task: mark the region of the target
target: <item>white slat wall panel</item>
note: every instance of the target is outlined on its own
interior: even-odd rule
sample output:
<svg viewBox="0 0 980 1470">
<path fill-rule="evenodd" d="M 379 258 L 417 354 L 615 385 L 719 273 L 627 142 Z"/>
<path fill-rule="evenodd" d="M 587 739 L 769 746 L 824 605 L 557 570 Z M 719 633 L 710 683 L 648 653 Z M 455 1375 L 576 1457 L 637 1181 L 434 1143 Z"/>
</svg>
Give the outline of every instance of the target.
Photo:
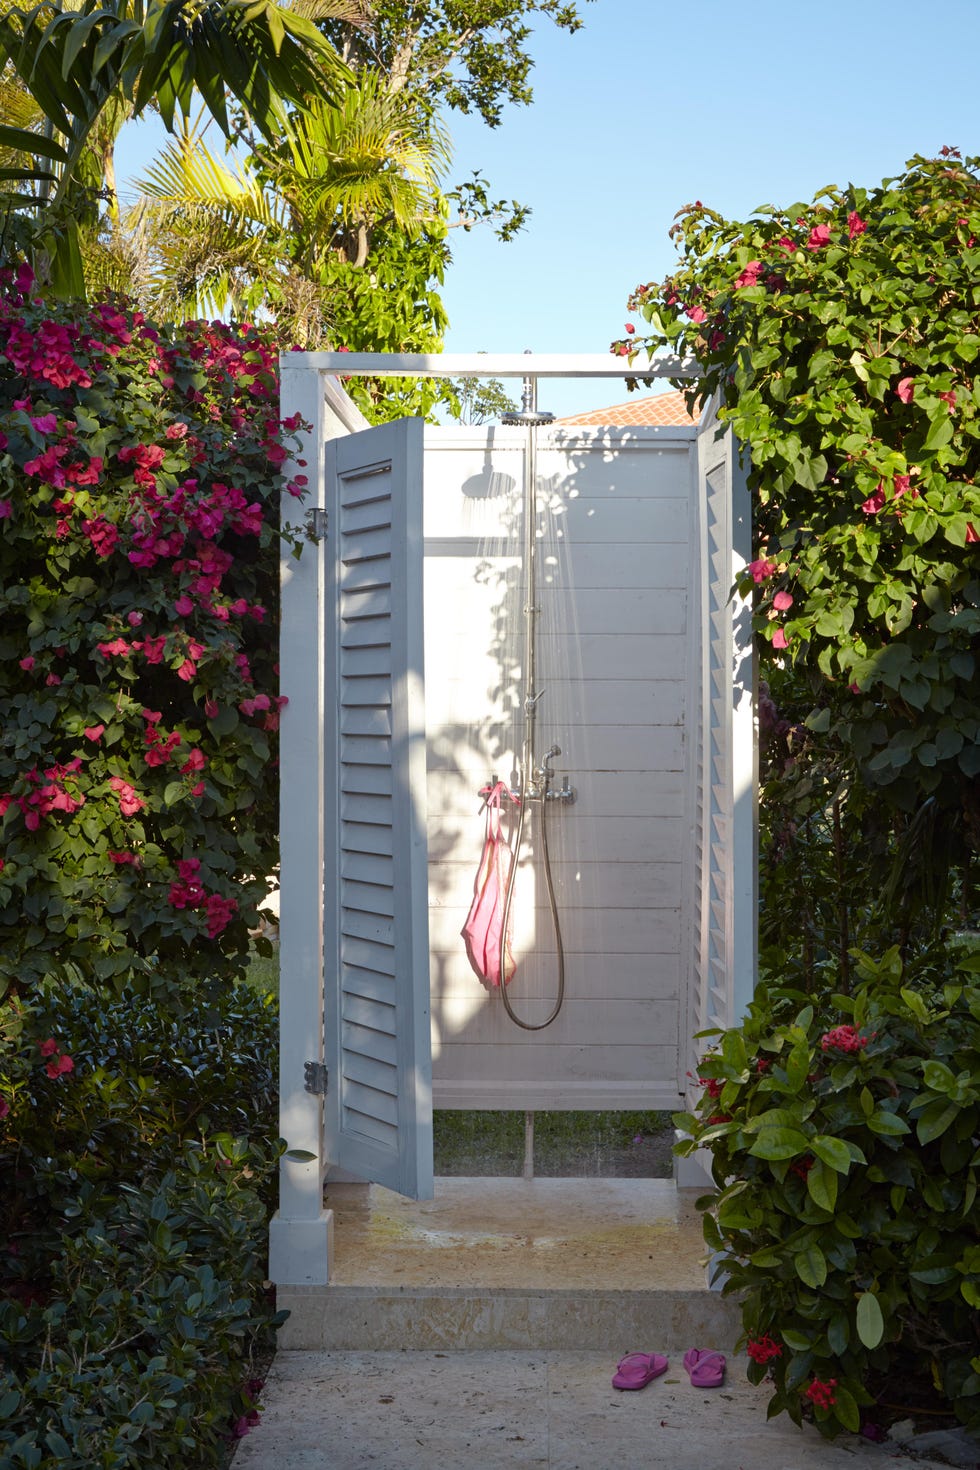
<svg viewBox="0 0 980 1470">
<path fill-rule="evenodd" d="M 426 633 L 431 953 L 434 1089 L 436 1106 L 541 1108 L 676 1107 L 688 1012 L 682 992 L 690 885 L 689 761 L 691 708 L 688 690 L 693 432 L 596 436 L 554 427 L 538 436 L 539 510 L 544 536 L 539 566 L 538 686 L 546 691 L 538 710 L 537 752 L 561 745 L 555 767 L 579 792 L 575 806 L 549 806 L 548 837 L 566 955 L 566 1004 L 560 1017 L 544 1032 L 525 1033 L 508 1021 L 497 994 L 488 994 L 470 969 L 460 937 L 484 834 L 477 791 L 492 772 L 509 778 L 520 743 L 520 501 L 524 434 L 517 430 L 439 431 L 426 441 Z M 554 940 L 531 809 L 531 839 L 515 904 L 515 938 L 519 969 L 510 991 L 518 1013 L 535 1022 L 549 1013 L 557 981 Z"/>
</svg>

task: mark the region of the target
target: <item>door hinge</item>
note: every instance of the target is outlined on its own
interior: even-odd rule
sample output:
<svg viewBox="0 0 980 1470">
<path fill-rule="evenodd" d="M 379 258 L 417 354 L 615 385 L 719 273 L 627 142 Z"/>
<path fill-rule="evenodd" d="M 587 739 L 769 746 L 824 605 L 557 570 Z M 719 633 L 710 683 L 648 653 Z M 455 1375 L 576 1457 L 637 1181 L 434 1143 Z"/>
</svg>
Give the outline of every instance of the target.
<svg viewBox="0 0 980 1470">
<path fill-rule="evenodd" d="M 328 511 L 324 508 L 311 508 L 307 515 L 305 523 L 307 534 L 310 538 L 316 541 L 326 540 L 328 533 Z"/>
<path fill-rule="evenodd" d="M 312 1094 L 326 1096 L 328 1089 L 328 1069 L 324 1063 L 312 1061 L 307 1061 L 304 1066 L 305 1090 Z"/>
</svg>

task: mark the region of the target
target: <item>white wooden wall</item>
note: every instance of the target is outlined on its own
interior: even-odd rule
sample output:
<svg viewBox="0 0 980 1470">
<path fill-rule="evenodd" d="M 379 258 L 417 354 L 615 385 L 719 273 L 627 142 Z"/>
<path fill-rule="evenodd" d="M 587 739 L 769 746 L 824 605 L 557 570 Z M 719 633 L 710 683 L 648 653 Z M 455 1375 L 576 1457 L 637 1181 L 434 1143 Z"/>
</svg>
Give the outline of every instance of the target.
<svg viewBox="0 0 980 1470">
<path fill-rule="evenodd" d="M 520 537 L 524 430 L 427 430 L 425 456 L 425 594 L 433 1100 L 436 1107 L 593 1108 L 673 1108 L 679 1103 L 688 1050 L 687 960 L 698 918 L 693 902 L 692 731 L 700 705 L 691 683 L 695 514 L 694 429 L 595 430 L 556 426 L 538 430 L 539 607 L 537 755 L 561 745 L 554 766 L 578 791 L 576 804 L 550 803 L 548 833 L 566 955 L 566 1001 L 560 1016 L 544 1032 L 526 1033 L 509 1021 L 497 993 L 488 993 L 471 970 L 460 938 L 484 835 L 478 790 L 492 773 L 511 781 L 522 736 Z M 542 871 L 536 805 L 514 904 L 517 972 L 508 992 L 518 1014 L 534 1022 L 548 1015 L 558 981 L 551 920 Z"/>
</svg>

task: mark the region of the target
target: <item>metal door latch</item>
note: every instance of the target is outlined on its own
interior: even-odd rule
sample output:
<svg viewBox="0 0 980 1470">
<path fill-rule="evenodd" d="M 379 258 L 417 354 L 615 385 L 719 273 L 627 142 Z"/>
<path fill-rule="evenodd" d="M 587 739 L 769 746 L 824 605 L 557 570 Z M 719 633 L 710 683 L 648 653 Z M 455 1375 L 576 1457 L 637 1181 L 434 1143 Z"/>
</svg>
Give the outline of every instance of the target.
<svg viewBox="0 0 980 1470">
<path fill-rule="evenodd" d="M 305 525 L 308 536 L 312 539 L 318 541 L 327 539 L 328 531 L 328 511 L 324 508 L 311 508 L 306 516 Z"/>
<path fill-rule="evenodd" d="M 328 1069 L 324 1063 L 312 1061 L 307 1061 L 304 1066 L 305 1090 L 311 1094 L 325 1096 L 328 1090 Z"/>
</svg>

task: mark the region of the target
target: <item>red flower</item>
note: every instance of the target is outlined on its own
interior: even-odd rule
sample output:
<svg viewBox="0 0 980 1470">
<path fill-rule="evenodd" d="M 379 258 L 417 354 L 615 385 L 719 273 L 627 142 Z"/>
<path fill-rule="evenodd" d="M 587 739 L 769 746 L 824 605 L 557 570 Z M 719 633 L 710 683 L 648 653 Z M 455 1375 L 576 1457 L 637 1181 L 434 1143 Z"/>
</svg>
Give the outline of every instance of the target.
<svg viewBox="0 0 980 1470">
<path fill-rule="evenodd" d="M 759 584 L 773 575 L 778 570 L 777 563 L 764 558 L 760 558 L 749 563 L 748 568 L 754 583 Z"/>
<path fill-rule="evenodd" d="M 853 1025 L 842 1025 L 824 1034 L 821 1040 L 821 1046 L 824 1051 L 832 1049 L 847 1053 L 854 1053 L 862 1050 L 867 1044 L 868 1039 L 866 1035 L 859 1034 Z"/>
<path fill-rule="evenodd" d="M 699 1084 L 705 1088 L 708 1096 L 713 1099 L 719 1098 L 724 1086 L 724 1080 L 716 1078 L 698 1078 Z"/>
<path fill-rule="evenodd" d="M 6 1118 L 10 1112 L 10 1105 L 5 1098 L 0 1097 L 0 1120 Z"/>
<path fill-rule="evenodd" d="M 830 225 L 822 224 L 812 227 L 806 243 L 806 248 L 811 251 L 815 251 L 825 246 L 830 242 L 831 234 Z"/>
<path fill-rule="evenodd" d="M 773 647 L 779 649 L 786 649 L 789 645 L 790 639 L 783 628 L 779 627 L 774 631 L 771 642 Z"/>
<path fill-rule="evenodd" d="M 834 1377 L 824 1382 L 815 1377 L 804 1393 L 804 1397 L 808 1398 L 815 1406 L 822 1408 L 828 1408 L 837 1402 L 833 1390 L 837 1385 L 837 1381 Z"/>
<path fill-rule="evenodd" d="M 47 1063 L 46 1068 L 47 1074 L 51 1079 L 69 1073 L 74 1070 L 74 1063 L 72 1058 L 66 1054 L 59 1057 L 53 1058 Z"/>
<path fill-rule="evenodd" d="M 913 400 L 915 379 L 912 377 L 905 377 L 899 381 L 895 391 L 901 402 L 907 404 Z"/>
<path fill-rule="evenodd" d="M 786 591 L 782 590 L 775 594 L 773 601 L 773 606 L 780 611 L 787 611 L 793 604 L 794 599 L 791 594 Z"/>
<path fill-rule="evenodd" d="M 772 1359 L 782 1356 L 782 1345 L 778 1343 L 767 1333 L 758 1339 L 748 1339 L 746 1350 L 750 1358 L 757 1363 L 763 1364 Z"/>
<path fill-rule="evenodd" d="M 105 725 L 101 723 L 91 727 L 84 727 L 83 734 L 86 738 L 94 743 L 99 743 L 105 730 Z"/>
<path fill-rule="evenodd" d="M 57 1043 L 54 1038 L 50 1038 L 39 1044 L 39 1051 L 43 1057 L 51 1057 L 57 1050 Z"/>
<path fill-rule="evenodd" d="M 875 492 L 862 503 L 861 508 L 864 513 L 869 515 L 875 514 L 883 508 L 885 504 L 885 495 L 882 481 L 879 483 Z"/>
<path fill-rule="evenodd" d="M 707 314 L 703 307 L 699 305 L 695 305 L 686 309 L 686 313 L 692 323 L 698 324 L 703 323 L 706 319 Z"/>
<path fill-rule="evenodd" d="M 867 230 L 867 224 L 860 217 L 856 211 L 851 211 L 847 217 L 848 231 L 849 237 L 853 239 Z"/>
<path fill-rule="evenodd" d="M 968 522 L 965 537 L 965 544 L 969 544 L 979 542 L 980 538 L 972 522 Z"/>
</svg>

